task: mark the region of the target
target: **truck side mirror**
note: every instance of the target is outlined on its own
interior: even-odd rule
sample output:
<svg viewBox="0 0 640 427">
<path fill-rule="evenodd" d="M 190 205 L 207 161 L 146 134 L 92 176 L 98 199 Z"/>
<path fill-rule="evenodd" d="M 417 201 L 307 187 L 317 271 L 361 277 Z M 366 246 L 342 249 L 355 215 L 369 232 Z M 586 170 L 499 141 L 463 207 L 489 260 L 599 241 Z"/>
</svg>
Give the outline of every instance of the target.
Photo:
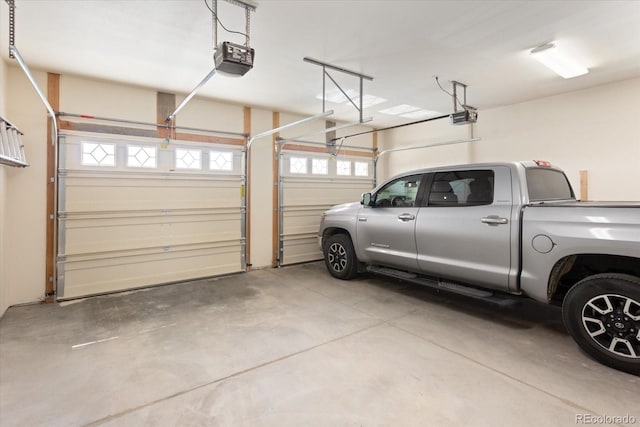
<svg viewBox="0 0 640 427">
<path fill-rule="evenodd" d="M 363 193 L 361 197 L 361 204 L 365 206 L 372 206 L 372 198 L 371 193 Z"/>
</svg>

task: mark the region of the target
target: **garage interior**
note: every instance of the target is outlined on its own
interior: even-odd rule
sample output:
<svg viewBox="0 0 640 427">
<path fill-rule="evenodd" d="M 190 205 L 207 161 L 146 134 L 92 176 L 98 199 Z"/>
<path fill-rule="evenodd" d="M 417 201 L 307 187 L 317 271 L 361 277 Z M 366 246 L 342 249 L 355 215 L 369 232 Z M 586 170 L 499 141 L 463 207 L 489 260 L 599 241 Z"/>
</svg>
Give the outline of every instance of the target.
<svg viewBox="0 0 640 427">
<path fill-rule="evenodd" d="M 325 269 L 316 236 L 321 213 L 333 205 L 353 201 L 392 176 L 409 170 L 441 165 L 543 159 L 563 168 L 581 200 L 640 201 L 640 143 L 636 126 L 640 117 L 640 1 L 465 2 L 431 1 L 256 1 L 209 0 L 85 1 L 6 0 L 0 2 L 0 336 L 0 426 L 15 425 L 573 425 L 599 419 L 621 426 L 639 422 L 640 378 L 603 366 L 581 352 L 566 332 L 559 309 L 523 299 L 516 308 L 502 308 L 367 273 L 350 282 L 333 279 Z M 566 79 L 536 61 L 532 52 L 542 47 L 569 55 L 583 71 Z M 223 41 L 252 50 L 251 65 L 218 61 Z M 452 123 L 451 113 L 464 114 L 460 123 Z"/>
</svg>

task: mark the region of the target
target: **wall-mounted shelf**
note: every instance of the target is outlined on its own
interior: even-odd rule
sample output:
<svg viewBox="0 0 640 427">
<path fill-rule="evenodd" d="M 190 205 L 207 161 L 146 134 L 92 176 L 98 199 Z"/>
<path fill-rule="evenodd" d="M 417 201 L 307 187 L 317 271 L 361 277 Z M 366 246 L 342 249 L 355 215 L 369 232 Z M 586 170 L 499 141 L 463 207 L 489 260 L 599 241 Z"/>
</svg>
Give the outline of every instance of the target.
<svg viewBox="0 0 640 427">
<path fill-rule="evenodd" d="M 22 138 L 23 133 L 11 123 L 0 116 L 0 164 L 15 167 L 25 167 L 29 166 L 26 160 Z"/>
</svg>

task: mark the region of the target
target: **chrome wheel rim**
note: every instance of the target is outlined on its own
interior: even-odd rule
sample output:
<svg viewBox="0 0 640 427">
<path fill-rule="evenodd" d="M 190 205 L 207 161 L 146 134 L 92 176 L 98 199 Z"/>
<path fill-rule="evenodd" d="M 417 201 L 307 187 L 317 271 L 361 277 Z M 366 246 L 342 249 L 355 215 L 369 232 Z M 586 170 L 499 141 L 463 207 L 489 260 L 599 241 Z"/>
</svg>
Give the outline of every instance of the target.
<svg viewBox="0 0 640 427">
<path fill-rule="evenodd" d="M 330 245 L 328 252 L 328 260 L 329 264 L 333 270 L 337 272 L 341 272 L 345 270 L 347 266 L 347 252 L 343 245 L 338 243 L 334 243 Z"/>
<path fill-rule="evenodd" d="M 585 304 L 582 310 L 582 322 L 585 329 L 593 341 L 606 350 L 618 356 L 634 359 L 640 359 L 640 302 L 626 296 L 615 294 L 603 294 L 592 298 Z"/>
</svg>

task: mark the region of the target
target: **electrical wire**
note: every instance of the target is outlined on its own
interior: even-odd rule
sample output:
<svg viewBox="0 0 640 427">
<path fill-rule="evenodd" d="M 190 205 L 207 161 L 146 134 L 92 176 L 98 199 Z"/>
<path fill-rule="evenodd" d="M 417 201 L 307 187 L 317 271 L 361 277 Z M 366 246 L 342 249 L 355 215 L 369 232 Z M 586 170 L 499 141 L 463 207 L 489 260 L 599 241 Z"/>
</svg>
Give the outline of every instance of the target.
<svg viewBox="0 0 640 427">
<path fill-rule="evenodd" d="M 248 34 L 238 31 L 230 30 L 225 27 L 218 17 L 216 13 L 209 5 L 207 1 L 208 0 L 204 0 L 204 2 L 206 6 L 223 29 L 229 33 L 232 33 L 241 35 L 245 37 L 245 45 L 248 46 L 250 38 Z"/>
<path fill-rule="evenodd" d="M 337 158 L 341 150 L 346 138 L 344 137 L 342 137 L 340 141 L 340 144 L 337 149 L 335 153 L 333 154 L 332 155 Z"/>
<path fill-rule="evenodd" d="M 466 110 L 466 107 L 462 104 L 456 94 L 455 98 L 454 95 L 450 92 L 443 88 L 440 83 L 439 80 L 438 76 L 434 76 L 435 78 L 435 80 L 440 89 L 447 94 L 452 97 L 454 97 L 457 102 L 463 110 Z"/>
</svg>

